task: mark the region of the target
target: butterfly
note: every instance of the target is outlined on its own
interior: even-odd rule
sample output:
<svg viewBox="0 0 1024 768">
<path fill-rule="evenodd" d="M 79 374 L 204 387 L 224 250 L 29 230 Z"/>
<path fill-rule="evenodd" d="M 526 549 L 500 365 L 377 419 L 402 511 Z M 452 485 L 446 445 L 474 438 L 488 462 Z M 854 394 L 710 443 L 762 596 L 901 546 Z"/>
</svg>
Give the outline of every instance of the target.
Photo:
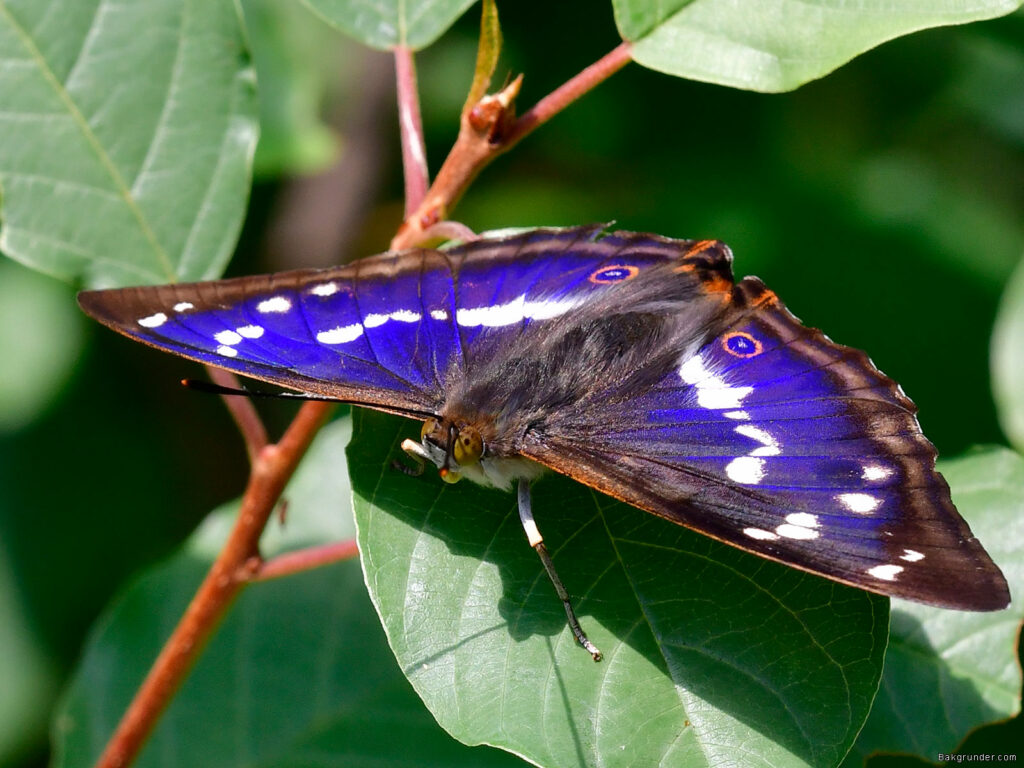
<svg viewBox="0 0 1024 768">
<path fill-rule="evenodd" d="M 758 278 L 733 279 L 731 250 L 719 241 L 677 240 L 594 225 L 479 239 L 445 250 L 422 249 L 380 254 L 341 267 L 196 283 L 82 292 L 78 300 L 85 312 L 118 332 L 165 351 L 317 396 L 423 419 L 420 441 L 406 440 L 401 447 L 420 464 L 432 462 L 449 483 L 462 477 L 508 490 L 517 483 L 521 521 L 560 595 L 577 641 L 600 659 L 576 619 L 531 513 L 529 483 L 546 469 L 559 472 L 632 505 L 763 557 L 870 591 L 953 609 L 998 611 L 1010 602 L 1007 582 L 952 504 L 948 485 L 935 469 L 936 450 L 920 431 L 913 402 L 860 351 L 836 344 L 818 330 L 805 327 Z"/>
</svg>

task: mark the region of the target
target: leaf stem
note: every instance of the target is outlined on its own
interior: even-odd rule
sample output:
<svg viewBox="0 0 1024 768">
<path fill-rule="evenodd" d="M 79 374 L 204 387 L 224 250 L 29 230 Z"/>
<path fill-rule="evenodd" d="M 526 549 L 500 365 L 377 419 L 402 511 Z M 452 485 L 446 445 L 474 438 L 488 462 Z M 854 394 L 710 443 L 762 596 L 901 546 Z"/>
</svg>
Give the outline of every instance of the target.
<svg viewBox="0 0 1024 768">
<path fill-rule="evenodd" d="M 422 126 L 414 60 L 412 50 L 405 46 L 398 46 L 394 49 L 396 76 L 398 112 L 405 183 L 405 209 L 407 218 L 422 202 L 428 190 L 428 172 Z"/>
<path fill-rule="evenodd" d="M 262 563 L 252 580 L 256 581 L 268 580 L 294 574 L 339 561 L 358 557 L 358 549 L 354 538 L 318 546 L 310 547 L 280 555 Z"/>
<path fill-rule="evenodd" d="M 518 119 L 513 119 L 514 105 L 521 83 L 521 76 L 497 94 L 482 97 L 471 109 L 464 109 L 456 142 L 422 201 L 411 213 L 407 198 L 407 216 L 391 244 L 392 249 L 406 248 L 421 242 L 425 231 L 448 216 L 460 197 L 482 169 L 498 156 L 507 151 L 530 133 L 626 65 L 631 60 L 630 43 L 624 42 L 596 62 L 583 70 L 540 101 Z"/>
<path fill-rule="evenodd" d="M 258 550 L 259 538 L 286 484 L 319 428 L 324 423 L 332 408 L 330 403 L 312 402 L 303 406 L 278 443 L 264 446 L 257 455 L 235 524 L 224 546 L 170 637 L 158 656 L 96 764 L 96 768 L 122 768 L 133 761 L 164 710 L 181 684 L 234 598 L 259 570 L 261 562 Z"/>
</svg>

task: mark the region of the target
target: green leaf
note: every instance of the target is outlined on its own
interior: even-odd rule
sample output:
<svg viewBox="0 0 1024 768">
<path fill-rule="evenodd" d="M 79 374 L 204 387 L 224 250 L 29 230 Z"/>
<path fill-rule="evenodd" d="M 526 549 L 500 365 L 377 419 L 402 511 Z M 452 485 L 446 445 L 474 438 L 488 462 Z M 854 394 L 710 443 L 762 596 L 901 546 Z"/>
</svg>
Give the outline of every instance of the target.
<svg viewBox="0 0 1024 768">
<path fill-rule="evenodd" d="M 349 454 L 359 540 L 367 583 L 394 651 L 411 682 L 441 725 L 462 742 L 499 746 L 543 766 L 632 765 L 702 766 L 723 761 L 766 766 L 835 765 L 846 753 L 867 714 L 879 678 L 888 626 L 887 601 L 741 552 L 617 502 L 563 478 L 546 478 L 535 485 L 535 515 L 584 625 L 606 658 L 598 665 L 572 641 L 562 608 L 522 530 L 512 496 L 466 484 L 446 486 L 436 476 L 408 477 L 389 467 L 399 438 L 416 430 L 410 422 L 359 410 Z"/>
<path fill-rule="evenodd" d="M 417 50 L 428 46 L 444 33 L 475 0 L 302 0 L 328 22 L 359 41 L 373 48 L 389 50 L 401 45 Z"/>
<path fill-rule="evenodd" d="M 989 722 L 1014 716 L 1020 709 L 1021 673 L 1017 660 L 1017 639 L 1024 616 L 1024 564 L 1019 551 L 1024 535 L 1024 458 L 1004 448 L 990 448 L 939 464 L 952 489 L 954 502 L 1005 574 L 1015 600 L 1009 609 L 994 613 L 974 613 L 943 610 L 899 600 L 893 600 L 891 636 L 880 690 L 873 709 L 848 761 L 852 765 L 875 752 L 912 753 L 933 761 L 939 753 L 951 753 L 972 729 Z"/>
<path fill-rule="evenodd" d="M 79 277 L 94 287 L 217 277 L 232 252 L 247 200 L 251 159 L 256 140 L 254 81 L 238 8 L 232 0 L 156 0 L 113 4 L 92 0 L 0 0 L 0 185 L 4 191 L 0 251 L 41 271 L 67 279 Z"/>
<path fill-rule="evenodd" d="M 255 175 L 265 177 L 312 173 L 322 170 L 334 160 L 339 150 L 339 140 L 321 118 L 322 102 L 329 89 L 337 86 L 334 79 L 343 68 L 337 42 L 343 39 L 300 4 L 275 0 L 242 0 L 260 89 L 260 139 L 254 161 Z"/>
<path fill-rule="evenodd" d="M 0 367 L 0 433 L 13 431 L 28 424 L 50 404 L 69 378 L 82 348 L 84 318 L 75 306 L 68 286 L 30 271 L 15 263 L 0 257 L 0 360 L 4 361 Z"/>
<path fill-rule="evenodd" d="M 469 749 L 451 740 L 432 720 L 395 666 L 365 592 L 358 563 L 350 561 L 251 586 L 243 592 L 161 721 L 135 765 L 201 768 L 370 765 L 466 766 L 514 764 L 499 752 Z M 151 662 L 200 581 L 234 514 L 232 507 L 215 513 L 181 553 L 146 572 L 119 597 L 98 623 L 54 722 L 55 766 L 73 768 L 91 766 Z M 352 533 L 343 457 L 350 424 L 342 419 L 324 428 L 288 490 L 288 522 L 283 530 L 269 531 L 268 551 L 333 540 L 343 530 Z"/>
<path fill-rule="evenodd" d="M 1024 261 L 1021 262 L 1008 282 L 1001 301 L 993 332 L 991 361 L 992 367 L 992 383 L 1001 426 L 1012 443 L 1020 450 L 1024 451 Z"/>
<path fill-rule="evenodd" d="M 832 0 L 740 0 L 734 3 L 717 0 L 612 0 L 618 29 L 625 40 L 632 42 L 632 58 L 645 66 L 677 76 L 751 90 L 769 92 L 786 91 L 823 76 L 862 53 L 886 41 L 925 28 L 969 22 L 1008 14 L 1022 4 L 1017 0 L 978 0 L 967 5 L 959 0 L 919 0 L 898 4 L 887 0 L 865 0 L 855 3 L 837 3 Z"/>
</svg>

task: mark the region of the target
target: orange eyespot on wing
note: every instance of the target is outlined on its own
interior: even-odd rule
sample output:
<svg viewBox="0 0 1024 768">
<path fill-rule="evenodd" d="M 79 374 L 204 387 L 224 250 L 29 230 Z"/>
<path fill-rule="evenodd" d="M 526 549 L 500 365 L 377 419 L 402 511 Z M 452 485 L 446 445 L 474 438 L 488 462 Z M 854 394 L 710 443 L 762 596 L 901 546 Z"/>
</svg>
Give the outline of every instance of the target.
<svg viewBox="0 0 1024 768">
<path fill-rule="evenodd" d="M 606 284 L 627 281 L 636 277 L 640 270 L 637 266 L 621 264 L 603 267 L 593 272 L 588 278 L 590 282 L 598 284 Z"/>
<path fill-rule="evenodd" d="M 749 333 L 741 331 L 724 334 L 721 340 L 721 345 L 724 351 L 733 356 L 741 358 L 750 358 L 759 355 L 763 350 L 763 346 L 761 342 Z"/>
</svg>

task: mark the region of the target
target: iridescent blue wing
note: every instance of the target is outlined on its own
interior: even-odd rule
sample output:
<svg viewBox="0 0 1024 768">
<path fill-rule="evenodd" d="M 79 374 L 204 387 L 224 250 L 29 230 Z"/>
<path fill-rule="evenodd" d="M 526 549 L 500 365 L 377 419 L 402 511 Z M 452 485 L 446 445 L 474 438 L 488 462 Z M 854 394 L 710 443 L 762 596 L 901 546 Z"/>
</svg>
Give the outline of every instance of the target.
<svg viewBox="0 0 1024 768">
<path fill-rule="evenodd" d="M 705 338 L 687 334 L 665 342 L 677 352 L 669 357 L 652 355 L 654 385 L 635 390 L 636 380 L 606 392 L 586 408 L 562 411 L 527 436 L 520 450 L 527 456 L 620 499 L 748 551 L 867 590 L 953 608 L 991 611 L 1008 605 L 1007 583 L 953 506 L 947 484 L 935 468 L 936 451 L 920 431 L 913 405 L 896 383 L 879 372 L 862 352 L 835 344 L 817 330 L 806 328 L 757 279 L 747 278 L 728 293 L 729 309 Z M 672 312 L 686 313 L 689 305 L 681 302 Z"/>
<path fill-rule="evenodd" d="M 563 315 L 638 270 L 671 257 L 655 247 L 645 252 L 632 247 L 629 271 L 617 266 L 618 253 L 641 242 L 644 237 L 601 239 L 602 226 L 559 230 L 535 230 L 505 238 L 479 240 L 445 251 L 426 249 L 374 256 L 340 268 L 299 271 L 210 282 L 84 292 L 78 298 L 86 313 L 131 338 L 188 358 L 301 391 L 398 412 L 438 414 L 447 390 L 459 381 L 477 358 L 488 358 L 530 327 Z"/>
</svg>

